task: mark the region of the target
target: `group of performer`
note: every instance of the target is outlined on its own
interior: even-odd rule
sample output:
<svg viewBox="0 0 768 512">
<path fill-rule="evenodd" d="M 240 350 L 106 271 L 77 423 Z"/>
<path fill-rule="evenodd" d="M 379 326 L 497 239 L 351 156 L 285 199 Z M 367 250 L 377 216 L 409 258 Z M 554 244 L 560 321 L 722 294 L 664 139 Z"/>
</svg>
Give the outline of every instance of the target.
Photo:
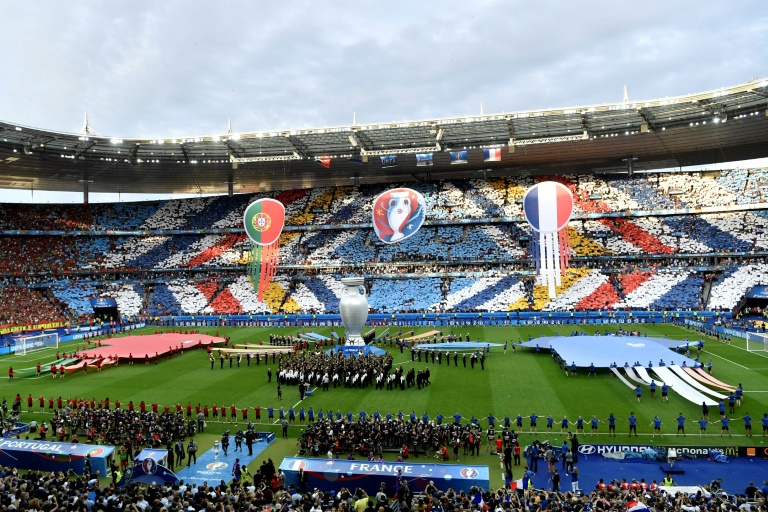
<svg viewBox="0 0 768 512">
<path fill-rule="evenodd" d="M 208 349 L 208 356 L 211 370 L 215 369 L 216 360 L 218 357 L 220 370 L 227 365 L 232 369 L 235 365 L 239 367 L 242 365 L 251 366 L 252 361 L 259 366 L 261 363 L 268 364 L 271 358 L 271 363 L 276 363 L 278 358 L 282 358 L 283 354 L 276 351 L 248 351 L 235 353 L 219 349 L 215 350 L 209 344 Z"/>
<path fill-rule="evenodd" d="M 361 354 L 348 357 L 341 352 L 298 352 L 291 354 L 283 354 L 279 362 L 277 377 L 278 384 L 294 386 L 312 386 L 328 391 L 331 387 L 358 388 L 366 388 L 372 385 L 377 389 L 385 389 L 392 390 L 398 388 L 402 390 L 415 386 L 420 389 L 430 384 L 430 373 L 428 368 L 417 371 L 414 367 L 406 370 L 401 366 L 393 369 L 393 357 L 388 353 L 383 355 Z"/>
<path fill-rule="evenodd" d="M 422 354 L 426 363 L 431 358 L 431 363 L 441 365 L 444 358 L 447 366 L 450 366 L 452 358 L 455 367 L 458 367 L 459 359 L 459 352 L 455 351 L 451 352 L 447 351 L 431 350 L 426 350 L 417 346 L 411 351 L 411 360 L 414 361 L 422 362 Z M 462 367 L 466 368 L 468 359 L 473 370 L 478 363 L 483 371 L 485 368 L 487 349 L 481 350 L 477 349 L 471 352 L 469 359 L 466 352 L 461 354 Z"/>
<path fill-rule="evenodd" d="M 436 459 L 450 460 L 449 447 L 453 447 L 457 460 L 459 452 L 463 447 L 463 454 L 480 455 L 481 440 L 484 436 L 478 424 L 437 423 L 433 421 L 422 421 L 413 410 L 410 415 L 404 415 L 401 410 L 396 416 L 391 413 L 382 416 L 377 410 L 373 414 L 362 417 L 348 412 L 346 416 L 330 414 L 310 424 L 302 433 L 299 439 L 300 452 L 318 456 L 327 454 L 332 457 L 342 453 L 357 454 L 374 461 L 374 457 L 382 458 L 384 452 L 394 451 L 399 453 L 398 460 L 433 454 Z M 516 435 L 510 431 L 505 434 L 506 443 L 516 443 Z M 356 416 L 359 420 L 350 419 Z M 519 447 L 517 451 L 519 461 Z"/>
</svg>

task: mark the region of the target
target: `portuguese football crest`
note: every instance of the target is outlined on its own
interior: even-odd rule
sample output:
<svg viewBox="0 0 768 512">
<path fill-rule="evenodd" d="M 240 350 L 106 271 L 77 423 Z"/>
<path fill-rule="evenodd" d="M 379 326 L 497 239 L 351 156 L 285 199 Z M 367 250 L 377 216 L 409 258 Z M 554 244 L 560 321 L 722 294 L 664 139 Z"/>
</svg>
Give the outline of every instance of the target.
<svg viewBox="0 0 768 512">
<path fill-rule="evenodd" d="M 264 294 L 276 272 L 279 261 L 279 238 L 284 226 L 285 218 L 285 207 L 281 202 L 270 198 L 264 198 L 254 202 L 247 207 L 244 214 L 244 227 L 247 235 L 250 239 L 252 247 L 248 260 L 249 279 L 257 295 L 257 300 L 262 303 Z"/>
<path fill-rule="evenodd" d="M 252 225 L 253 229 L 262 233 L 268 230 L 271 225 L 271 219 L 269 215 L 263 212 L 258 214 L 253 218 Z"/>
<path fill-rule="evenodd" d="M 254 202 L 246 208 L 244 216 L 244 225 L 247 235 L 255 244 L 263 246 L 270 245 L 278 240 L 284 226 L 285 214 L 285 209 L 282 203 L 274 199 L 269 198 L 265 198 Z"/>
</svg>

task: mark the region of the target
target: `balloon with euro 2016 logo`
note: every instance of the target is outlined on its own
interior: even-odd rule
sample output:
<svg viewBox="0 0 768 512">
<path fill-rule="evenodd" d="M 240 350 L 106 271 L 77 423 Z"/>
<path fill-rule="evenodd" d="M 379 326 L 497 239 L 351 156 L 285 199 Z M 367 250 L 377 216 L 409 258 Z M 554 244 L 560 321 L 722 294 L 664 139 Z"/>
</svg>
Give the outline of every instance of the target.
<svg viewBox="0 0 768 512">
<path fill-rule="evenodd" d="M 414 235 L 422 226 L 426 217 L 426 203 L 422 194 L 414 190 L 406 188 L 395 188 L 382 193 L 374 201 L 372 213 L 373 227 L 376 234 L 381 241 L 388 244 L 400 242 Z"/>
</svg>

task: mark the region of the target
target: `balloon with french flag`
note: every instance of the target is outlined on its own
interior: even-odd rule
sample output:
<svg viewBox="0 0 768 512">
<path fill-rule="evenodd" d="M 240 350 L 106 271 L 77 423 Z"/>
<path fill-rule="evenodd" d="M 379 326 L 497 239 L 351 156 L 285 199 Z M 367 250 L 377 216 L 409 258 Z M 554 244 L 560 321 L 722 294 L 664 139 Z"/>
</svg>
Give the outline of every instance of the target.
<svg viewBox="0 0 768 512">
<path fill-rule="evenodd" d="M 574 205 L 572 192 L 563 184 L 552 181 L 537 183 L 527 191 L 523 199 L 523 206 L 525 218 L 532 229 L 530 252 L 533 255 L 539 277 L 539 283 L 548 287 L 549 297 L 553 299 L 556 295 L 556 287 L 561 285 L 561 275 L 565 273 L 569 263 L 570 249 L 568 234 L 566 227 L 572 215 Z"/>
</svg>

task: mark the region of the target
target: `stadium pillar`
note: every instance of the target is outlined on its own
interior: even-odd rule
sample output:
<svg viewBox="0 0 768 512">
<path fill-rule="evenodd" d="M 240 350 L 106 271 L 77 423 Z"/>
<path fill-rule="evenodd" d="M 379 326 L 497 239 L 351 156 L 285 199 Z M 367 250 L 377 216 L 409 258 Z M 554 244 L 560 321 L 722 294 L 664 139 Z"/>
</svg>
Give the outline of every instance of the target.
<svg viewBox="0 0 768 512">
<path fill-rule="evenodd" d="M 632 177 L 634 170 L 634 163 L 639 159 L 636 157 L 630 156 L 621 160 L 626 163 L 628 176 Z"/>
<path fill-rule="evenodd" d="M 230 180 L 230 181 L 227 182 L 228 190 L 228 196 L 231 197 L 234 195 L 234 182 Z"/>
<path fill-rule="evenodd" d="M 89 202 L 89 180 L 85 179 L 87 180 L 82 180 L 83 182 L 83 204 L 87 205 Z"/>
</svg>

